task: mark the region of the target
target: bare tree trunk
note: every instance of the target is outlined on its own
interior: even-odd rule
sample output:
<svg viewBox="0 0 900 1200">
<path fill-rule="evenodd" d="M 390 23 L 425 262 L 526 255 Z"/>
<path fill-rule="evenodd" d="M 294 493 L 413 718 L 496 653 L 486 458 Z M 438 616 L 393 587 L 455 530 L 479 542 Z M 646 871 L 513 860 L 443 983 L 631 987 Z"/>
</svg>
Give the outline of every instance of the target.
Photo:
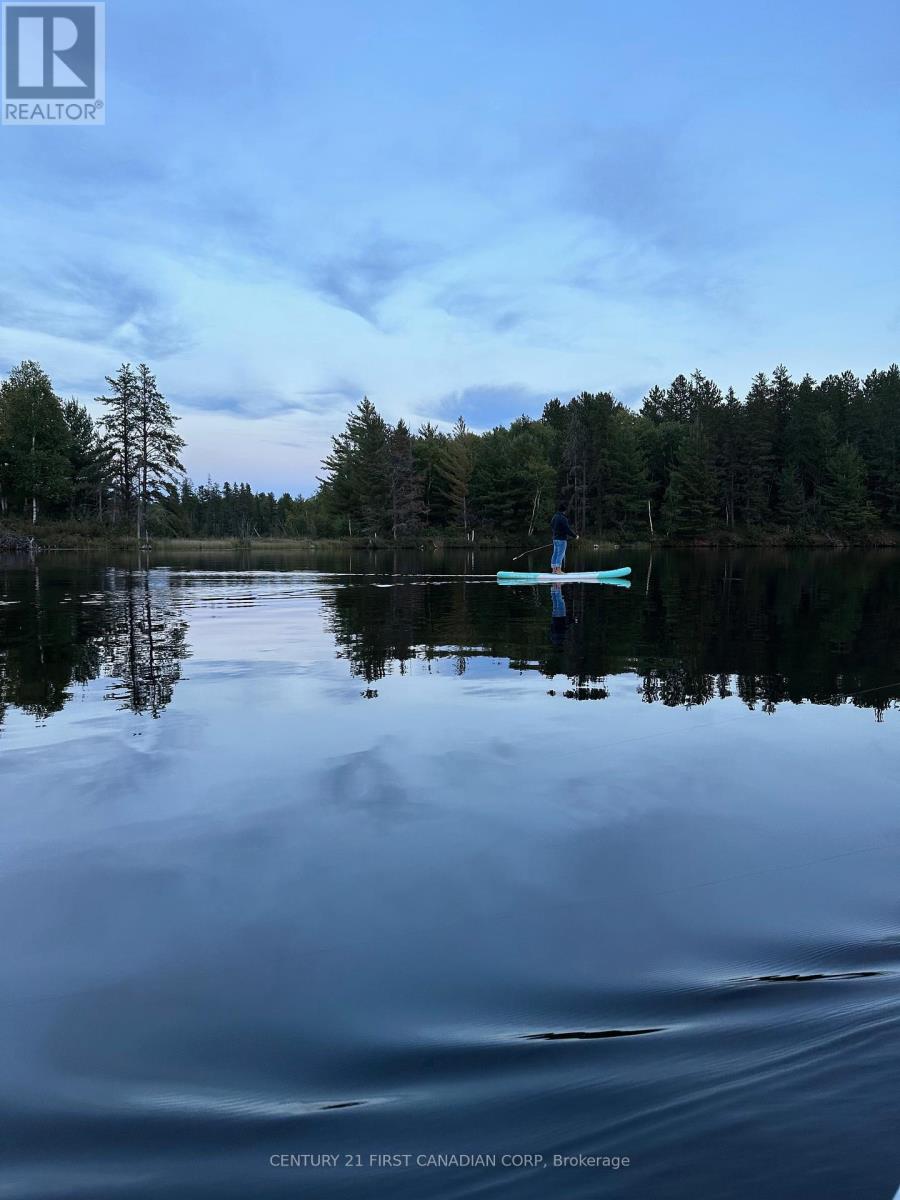
<svg viewBox="0 0 900 1200">
<path fill-rule="evenodd" d="M 139 480 L 138 513 L 138 539 L 141 544 L 146 536 L 144 528 L 145 520 L 145 506 L 148 496 L 148 415 L 144 413 L 142 429 L 142 455 L 141 472 Z"/>
<path fill-rule="evenodd" d="M 529 530 L 529 536 L 533 536 L 534 525 L 537 507 L 542 489 L 538 486 L 534 499 Z"/>
<path fill-rule="evenodd" d="M 32 399 L 32 417 L 31 462 L 32 485 L 34 485 L 35 477 L 36 473 L 34 459 L 35 459 L 36 433 L 34 427 L 34 402 Z M 37 520 L 37 498 L 33 494 L 32 499 L 32 524 L 36 524 Z"/>
</svg>

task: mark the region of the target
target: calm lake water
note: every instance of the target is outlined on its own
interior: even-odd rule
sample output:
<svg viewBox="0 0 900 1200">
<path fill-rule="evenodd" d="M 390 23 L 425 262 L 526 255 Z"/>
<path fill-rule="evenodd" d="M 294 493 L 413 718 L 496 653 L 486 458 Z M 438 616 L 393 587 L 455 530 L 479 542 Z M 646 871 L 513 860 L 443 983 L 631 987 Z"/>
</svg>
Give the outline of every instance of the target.
<svg viewBox="0 0 900 1200">
<path fill-rule="evenodd" d="M 148 562 L 57 554 L 0 569 L 0 930 L 0 1127 L 3 1198 L 448 1197 L 889 1198 L 900 1181 L 900 808 L 900 558 L 895 554 L 582 552 L 570 567 L 633 565 L 632 586 L 498 587 L 492 575 L 510 555 L 158 554 Z M 609 1165 L 554 1165 L 553 1156 L 607 1156 Z M 335 1165 L 302 1165 L 302 1156 L 338 1155 Z"/>
</svg>

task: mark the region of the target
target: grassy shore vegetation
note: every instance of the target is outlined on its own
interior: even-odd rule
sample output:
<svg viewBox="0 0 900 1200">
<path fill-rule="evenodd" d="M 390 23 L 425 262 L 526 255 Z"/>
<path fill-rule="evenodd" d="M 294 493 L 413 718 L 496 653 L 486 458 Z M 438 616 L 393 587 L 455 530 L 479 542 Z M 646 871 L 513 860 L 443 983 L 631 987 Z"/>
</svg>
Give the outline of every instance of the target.
<svg viewBox="0 0 900 1200">
<path fill-rule="evenodd" d="M 427 422 L 414 433 L 402 419 L 391 426 L 365 397 L 353 411 L 322 464 L 318 490 L 311 497 L 255 491 L 248 483 L 192 483 L 184 474 L 175 419 L 148 366 L 124 364 L 106 380 L 104 417 L 96 423 L 77 400 L 61 401 L 38 363 L 25 361 L 0 386 L 0 514 L 7 529 L 32 532 L 47 545 L 158 538 L 225 539 L 247 544 L 258 538 L 325 539 L 344 537 L 376 544 L 488 541 L 523 544 L 544 539 L 549 517 L 562 498 L 577 529 L 601 541 L 659 539 L 694 541 L 896 542 L 900 528 L 900 368 L 895 364 L 859 379 L 851 372 L 795 382 L 783 366 L 755 377 L 746 398 L 722 390 L 698 371 L 650 390 L 636 412 L 605 392 L 584 392 L 565 403 L 551 398 L 538 418 L 522 416 L 508 425 L 475 434 L 461 417 L 449 431 Z"/>
</svg>

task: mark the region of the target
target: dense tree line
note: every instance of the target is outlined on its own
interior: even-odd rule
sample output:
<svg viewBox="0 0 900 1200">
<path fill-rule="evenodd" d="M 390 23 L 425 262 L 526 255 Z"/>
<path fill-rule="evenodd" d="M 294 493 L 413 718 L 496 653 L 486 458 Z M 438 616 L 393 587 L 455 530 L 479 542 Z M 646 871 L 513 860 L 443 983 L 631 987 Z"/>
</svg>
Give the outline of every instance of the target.
<svg viewBox="0 0 900 1200">
<path fill-rule="evenodd" d="M 582 393 L 565 404 L 551 399 L 538 419 L 525 417 L 477 436 L 460 419 L 449 434 L 426 423 L 412 436 L 403 421 L 391 428 L 367 398 L 360 403 L 323 464 L 321 505 L 344 523 L 346 532 L 382 539 L 414 534 L 428 527 L 522 534 L 544 529 L 558 501 L 566 502 L 574 525 L 592 535 L 622 537 L 652 530 L 671 536 L 697 537 L 722 529 L 778 527 L 803 535 L 816 530 L 863 538 L 873 527 L 900 525 L 900 368 L 894 365 L 861 381 L 849 372 L 816 383 L 808 374 L 797 384 L 783 366 L 756 376 L 743 402 L 698 372 L 678 376 L 668 388 L 652 387 L 638 413 L 617 402 L 610 393 Z"/>
<path fill-rule="evenodd" d="M 295 496 L 285 493 L 277 498 L 273 492 L 254 492 L 248 483 L 225 483 L 221 485 L 211 480 L 199 486 L 184 478 L 177 488 L 171 488 L 154 513 L 154 530 L 161 535 L 196 538 L 228 538 L 247 540 L 257 537 L 319 537 L 318 505 L 315 498 L 306 501 L 300 494 Z"/>
<path fill-rule="evenodd" d="M 176 420 L 147 364 L 123 364 L 115 375 L 106 377 L 107 391 L 97 398 L 106 411 L 98 422 L 74 399 L 62 402 L 39 363 L 24 361 L 0 385 L 0 516 L 36 524 L 40 521 L 87 521 L 115 531 L 132 531 L 141 543 L 149 536 L 192 537 L 316 536 L 323 519 L 316 499 L 253 492 L 248 483 L 194 485 L 186 479 L 180 457 L 185 442 L 175 431 Z M 336 516 L 325 517 L 326 532 L 337 523 Z"/>
<path fill-rule="evenodd" d="M 141 541 L 149 534 L 190 537 L 351 536 L 376 541 L 417 539 L 427 532 L 524 538 L 544 531 L 559 501 L 566 504 L 576 529 L 601 538 L 660 535 L 693 539 L 725 530 L 789 532 L 800 539 L 817 532 L 863 541 L 879 528 L 900 526 L 900 369 L 896 364 L 858 380 L 851 372 L 795 382 L 783 366 L 756 376 L 743 400 L 698 372 L 649 391 L 637 412 L 605 392 L 582 393 L 565 403 L 550 399 L 539 418 L 524 417 L 477 434 L 460 418 L 449 432 L 428 421 L 414 433 L 402 419 L 390 426 L 369 399 L 363 397 L 323 460 L 319 491 L 312 497 L 254 491 L 248 483 L 193 484 L 184 478 L 174 418 L 148 367 L 123 364 L 100 398 L 107 414 L 96 424 L 78 401 L 61 402 L 38 364 L 24 361 L 0 386 L 0 513 L 16 513 L 36 523 L 39 516 L 97 519 L 133 530 Z"/>
</svg>

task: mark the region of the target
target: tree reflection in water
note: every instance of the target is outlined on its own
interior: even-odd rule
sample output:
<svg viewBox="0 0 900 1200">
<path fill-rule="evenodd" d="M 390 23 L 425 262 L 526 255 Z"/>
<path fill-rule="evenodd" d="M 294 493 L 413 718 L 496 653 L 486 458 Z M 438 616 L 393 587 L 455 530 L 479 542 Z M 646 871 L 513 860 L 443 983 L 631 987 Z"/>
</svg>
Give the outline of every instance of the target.
<svg viewBox="0 0 900 1200">
<path fill-rule="evenodd" d="M 189 654 L 186 638 L 188 623 L 172 611 L 172 600 L 166 572 L 143 570 L 117 574 L 110 624 L 105 647 L 105 670 L 115 681 L 108 694 L 121 702 L 122 706 L 138 713 L 148 713 L 156 718 L 171 701 L 175 685 L 180 677 L 181 663 Z"/>
<path fill-rule="evenodd" d="M 416 555 L 375 555 L 351 560 L 337 554 L 241 562 L 240 575 L 266 567 L 253 603 L 265 604 L 266 588 L 315 589 L 323 623 L 307 636 L 331 639 L 353 678 L 363 681 L 362 696 L 377 702 L 385 695 L 378 682 L 389 676 L 428 672 L 482 677 L 510 671 L 540 675 L 552 695 L 581 700 L 605 700 L 616 676 L 619 689 L 633 685 L 646 703 L 690 707 L 735 697 L 751 708 L 770 714 L 785 703 L 852 704 L 881 714 L 900 700 L 900 561 L 892 551 L 843 554 L 759 551 L 723 555 L 700 551 L 655 553 L 652 561 L 633 552 L 634 578 L 643 582 L 629 591 L 597 585 L 498 588 L 489 572 L 499 564 L 484 553 L 477 574 L 460 574 L 458 564 Z M 64 708 L 77 686 L 108 676 L 108 696 L 132 712 L 158 717 L 171 702 L 188 650 L 186 612 L 201 598 L 191 570 L 181 576 L 140 563 L 124 568 L 47 559 L 0 571 L 0 720 L 11 705 L 42 720 Z M 234 570 L 234 561 L 203 562 L 204 572 Z"/>
<path fill-rule="evenodd" d="M 841 704 L 871 708 L 878 718 L 900 698 L 900 565 L 892 552 L 841 554 L 777 551 L 722 555 L 701 551 L 658 553 L 644 568 L 645 586 L 625 593 L 599 585 L 499 588 L 485 581 L 459 579 L 442 586 L 342 587 L 325 599 L 332 632 L 353 673 L 370 683 L 422 663 L 426 669 L 462 671 L 477 658 L 490 658 L 516 671 L 534 671 L 567 685 L 554 684 L 553 694 L 578 699 L 606 699 L 609 677 L 632 674 L 645 702 L 690 707 L 737 695 L 748 707 L 771 713 L 782 703 Z"/>
<path fill-rule="evenodd" d="M 175 608 L 166 570 L 146 569 L 93 571 L 86 587 L 84 579 L 44 565 L 38 559 L 29 570 L 18 569 L 0 572 L 0 726 L 8 708 L 14 707 L 42 721 L 63 709 L 77 686 L 105 676 L 112 678 L 108 694 L 132 711 L 158 716 L 171 700 L 183 661 L 190 653 L 186 638 L 188 625 Z"/>
</svg>

